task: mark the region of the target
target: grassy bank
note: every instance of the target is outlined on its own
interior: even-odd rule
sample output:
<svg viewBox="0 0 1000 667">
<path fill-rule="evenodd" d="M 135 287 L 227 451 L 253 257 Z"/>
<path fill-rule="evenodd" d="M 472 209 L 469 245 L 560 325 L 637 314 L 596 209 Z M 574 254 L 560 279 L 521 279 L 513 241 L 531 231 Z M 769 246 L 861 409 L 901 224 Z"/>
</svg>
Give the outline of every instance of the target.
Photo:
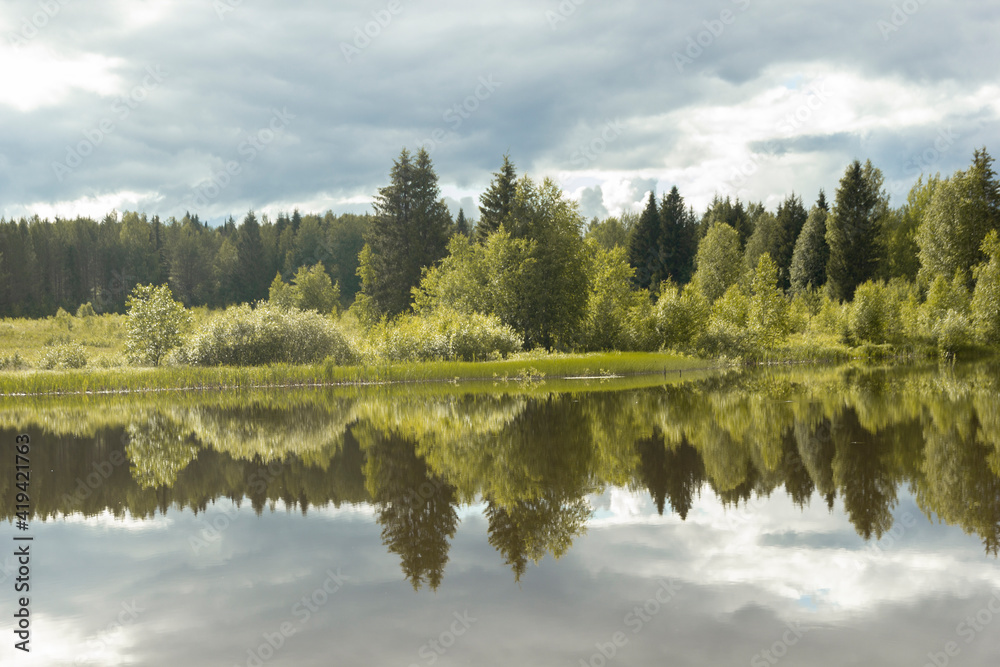
<svg viewBox="0 0 1000 667">
<path fill-rule="evenodd" d="M 97 368 L 73 370 L 25 370 L 0 372 L 0 396 L 179 390 L 237 389 L 355 384 L 474 381 L 527 384 L 563 378 L 607 378 L 618 376 L 678 374 L 717 365 L 707 360 L 664 353 L 611 353 L 587 354 L 518 355 L 505 360 L 474 362 L 431 361 L 373 366 L 337 366 L 330 363 L 297 366 L 280 364 L 258 367 L 219 367 Z"/>
</svg>

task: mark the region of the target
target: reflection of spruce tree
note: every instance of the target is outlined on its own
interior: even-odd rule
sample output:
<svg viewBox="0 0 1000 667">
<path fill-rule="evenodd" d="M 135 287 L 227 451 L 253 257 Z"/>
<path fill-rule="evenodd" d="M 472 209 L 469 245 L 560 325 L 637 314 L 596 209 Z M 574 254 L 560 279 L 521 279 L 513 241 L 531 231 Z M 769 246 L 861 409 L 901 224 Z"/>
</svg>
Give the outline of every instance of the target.
<svg viewBox="0 0 1000 667">
<path fill-rule="evenodd" d="M 855 408 L 847 408 L 832 420 L 831 437 L 836 450 L 832 466 L 835 481 L 844 499 L 845 508 L 858 533 L 867 540 L 874 536 L 878 539 L 891 528 L 893 521 L 891 510 L 896 501 L 896 481 L 892 471 L 895 466 L 891 449 L 882 435 L 869 433 L 861 426 Z"/>
<path fill-rule="evenodd" d="M 178 473 L 196 458 L 199 448 L 190 435 L 190 431 L 160 412 L 151 412 L 140 415 L 128 428 L 130 439 L 125 451 L 132 462 L 133 476 L 141 488 L 162 487 L 172 487 L 177 478 Z"/>
<path fill-rule="evenodd" d="M 382 527 L 382 539 L 392 553 L 400 554 L 402 571 L 416 590 L 426 581 L 430 589 L 436 589 L 441 582 L 445 565 L 448 560 L 449 538 L 453 537 L 458 523 L 455 488 L 431 472 L 422 458 L 416 455 L 414 443 L 394 435 L 382 433 L 365 427 L 359 433 L 359 439 L 365 448 L 367 458 L 365 470 L 368 490 L 378 507 L 377 521 Z"/>
<path fill-rule="evenodd" d="M 755 467 L 750 466 L 747 472 L 746 479 L 736 486 L 728 489 L 722 489 L 716 488 L 713 484 L 713 489 L 724 506 L 728 507 L 730 505 L 738 508 L 740 501 L 747 503 L 753 498 L 753 494 L 761 479 L 760 471 Z"/>
<path fill-rule="evenodd" d="M 526 568 L 529 559 L 537 564 L 546 553 L 551 553 L 557 559 L 563 555 L 572 544 L 573 538 L 585 532 L 587 521 L 593 513 L 585 498 L 559 499 L 555 493 L 547 492 L 541 497 L 533 500 L 517 502 L 507 507 L 498 504 L 491 499 L 487 501 L 486 515 L 489 523 L 489 541 L 502 555 L 515 574 L 515 581 L 519 581 Z"/>
<path fill-rule="evenodd" d="M 783 457 L 780 470 L 784 480 L 785 489 L 794 502 L 803 508 L 810 500 L 813 492 L 816 487 L 805 465 L 800 456 L 796 446 L 796 437 L 793 429 L 788 429 L 782 439 L 783 449 Z"/>
<path fill-rule="evenodd" d="M 684 521 L 693 504 L 694 495 L 699 492 L 705 478 L 704 466 L 701 457 L 695 449 L 688 444 L 685 437 L 678 446 L 669 449 L 665 446 L 664 439 L 655 432 L 654 437 L 638 440 L 636 444 L 639 456 L 640 464 L 638 475 L 641 482 L 649 491 L 661 516 L 668 498 L 673 509 Z"/>
<path fill-rule="evenodd" d="M 817 490 L 826 500 L 828 507 L 832 510 L 834 501 L 836 497 L 836 486 L 833 479 L 832 465 L 835 453 L 835 448 L 831 435 L 831 425 L 829 419 L 824 418 L 811 426 L 807 421 L 795 421 L 794 432 L 799 456 Z"/>
<path fill-rule="evenodd" d="M 504 562 L 512 568 L 516 581 L 520 580 L 521 575 L 525 572 L 528 560 L 520 528 L 516 520 L 506 508 L 496 503 L 492 500 L 488 500 L 485 512 L 488 521 L 489 543 L 504 557 Z"/>
</svg>

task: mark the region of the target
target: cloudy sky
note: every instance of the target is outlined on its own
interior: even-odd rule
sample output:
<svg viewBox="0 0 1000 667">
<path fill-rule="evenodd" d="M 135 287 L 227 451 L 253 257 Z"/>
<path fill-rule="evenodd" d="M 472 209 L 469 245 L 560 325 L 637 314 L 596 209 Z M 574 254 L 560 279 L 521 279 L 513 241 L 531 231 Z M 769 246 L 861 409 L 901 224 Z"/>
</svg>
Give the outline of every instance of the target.
<svg viewBox="0 0 1000 667">
<path fill-rule="evenodd" d="M 634 207 L 652 187 L 659 193 L 675 185 L 698 211 L 717 193 L 764 201 L 770 209 L 793 190 L 811 204 L 821 186 L 832 194 L 847 163 L 870 158 L 885 173 L 887 188 L 897 205 L 921 171 L 949 173 L 969 163 L 974 146 L 1000 151 L 1000 86 L 996 81 L 1000 9 L 994 2 L 924 0 L 835 2 L 758 0 L 717 0 L 706 3 L 575 0 L 457 2 L 453 0 L 367 0 L 356 2 L 244 0 L 5 0 L 0 7 L 0 216 L 102 216 L 112 208 L 178 216 L 190 209 L 211 220 L 248 210 L 365 211 L 402 148 L 430 150 L 445 197 L 470 209 L 507 151 L 521 172 L 554 178 L 590 217 Z"/>
</svg>

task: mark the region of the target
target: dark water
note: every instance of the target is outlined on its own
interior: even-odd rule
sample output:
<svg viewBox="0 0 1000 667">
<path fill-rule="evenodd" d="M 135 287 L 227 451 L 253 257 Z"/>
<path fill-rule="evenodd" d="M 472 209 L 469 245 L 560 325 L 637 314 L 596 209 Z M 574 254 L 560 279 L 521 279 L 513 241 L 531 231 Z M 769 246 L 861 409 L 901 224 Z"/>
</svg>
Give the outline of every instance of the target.
<svg viewBox="0 0 1000 667">
<path fill-rule="evenodd" d="M 0 509 L 8 520 L 0 562 L 3 596 L 0 665 L 752 665 L 1000 665 L 1000 383 L 997 365 L 979 364 L 940 369 L 794 369 L 627 383 L 455 386 L 371 390 L 14 400 L 0 403 Z M 14 535 L 31 534 L 31 655 L 13 649 Z M 30 530 L 15 529 L 14 437 L 23 431 L 32 437 Z"/>
</svg>

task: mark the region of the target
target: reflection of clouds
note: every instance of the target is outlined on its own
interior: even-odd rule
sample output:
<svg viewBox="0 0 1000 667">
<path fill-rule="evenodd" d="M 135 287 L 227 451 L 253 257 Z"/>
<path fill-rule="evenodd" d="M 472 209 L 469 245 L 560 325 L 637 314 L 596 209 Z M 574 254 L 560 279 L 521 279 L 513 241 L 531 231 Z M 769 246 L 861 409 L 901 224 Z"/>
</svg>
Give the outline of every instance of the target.
<svg viewBox="0 0 1000 667">
<path fill-rule="evenodd" d="M 620 490 L 611 491 L 601 516 L 588 525 L 595 536 L 599 534 L 606 547 L 622 557 L 609 564 L 605 552 L 591 565 L 596 572 L 620 564 L 624 571 L 646 577 L 663 576 L 664 572 L 702 586 L 727 586 L 745 583 L 747 597 L 731 600 L 732 610 L 755 602 L 764 594 L 782 609 L 807 608 L 821 618 L 834 620 L 889 602 L 905 603 L 930 594 L 974 595 L 978 591 L 1000 587 L 1000 573 L 993 558 L 981 558 L 976 538 L 964 536 L 957 527 L 936 526 L 919 517 L 917 526 L 874 549 L 851 531 L 839 501 L 831 513 L 815 496 L 811 505 L 801 510 L 781 494 L 751 502 L 750 506 L 724 507 L 714 495 L 705 493 L 684 523 L 674 514 L 660 516 L 646 493 Z M 953 540 L 947 547 L 941 538 Z M 954 548 L 961 543 L 970 550 Z"/>
<path fill-rule="evenodd" d="M 78 525 L 105 530 L 144 531 L 154 530 L 161 531 L 169 530 L 173 524 L 173 520 L 167 516 L 159 517 L 157 521 L 148 521 L 134 517 L 126 510 L 122 517 L 115 517 L 109 509 L 98 514 L 88 517 L 78 512 L 70 514 L 61 515 L 58 520 L 64 523 Z"/>
<path fill-rule="evenodd" d="M 219 553 L 209 558 L 193 553 L 187 542 L 204 524 L 189 511 L 173 510 L 144 522 L 75 516 L 38 525 L 39 558 L 32 573 L 48 592 L 35 619 L 40 664 L 68 664 L 116 618 L 121 602 L 136 599 L 146 610 L 113 641 L 98 664 L 201 665 L 245 664 L 247 650 L 284 621 L 294 621 L 293 605 L 321 585 L 328 567 L 342 572 L 347 582 L 267 664 L 272 665 L 328 665 L 335 654 L 338 665 L 421 663 L 417 650 L 449 627 L 454 612 L 466 610 L 478 620 L 445 657 L 454 664 L 525 665 L 575 664 L 620 629 L 630 638 L 613 661 L 617 665 L 746 665 L 751 657 L 781 638 L 788 622 L 801 622 L 809 631 L 789 652 L 788 665 L 923 664 L 920 658 L 953 638 L 956 624 L 982 607 L 990 587 L 999 587 L 995 560 L 984 558 L 977 538 L 922 519 L 877 557 L 871 556 L 838 505 L 831 514 L 817 498 L 802 511 L 779 492 L 737 516 L 706 490 L 684 522 L 668 511 L 661 518 L 646 494 L 611 488 L 590 501 L 598 510 L 587 531 L 558 563 L 548 558 L 526 572 L 519 586 L 487 539 L 482 505 L 465 506 L 439 591 L 414 593 L 394 555 L 386 553 L 370 505 L 311 508 L 305 517 L 281 504 L 257 517 L 245 501 L 219 539 Z M 637 634 L 622 622 L 628 613 L 653 595 L 661 578 L 680 581 L 680 593 Z M 992 665 L 985 657 L 999 648 L 995 634 L 983 633 L 967 652 L 965 665 Z M 233 512 L 230 502 L 209 506 L 205 518 Z M 0 662 L 18 664 L 8 642 L 0 647 Z M 128 523 L 145 523 L 149 530 L 115 529 Z M 911 499 L 903 497 L 898 511 L 915 511 Z"/>
</svg>

